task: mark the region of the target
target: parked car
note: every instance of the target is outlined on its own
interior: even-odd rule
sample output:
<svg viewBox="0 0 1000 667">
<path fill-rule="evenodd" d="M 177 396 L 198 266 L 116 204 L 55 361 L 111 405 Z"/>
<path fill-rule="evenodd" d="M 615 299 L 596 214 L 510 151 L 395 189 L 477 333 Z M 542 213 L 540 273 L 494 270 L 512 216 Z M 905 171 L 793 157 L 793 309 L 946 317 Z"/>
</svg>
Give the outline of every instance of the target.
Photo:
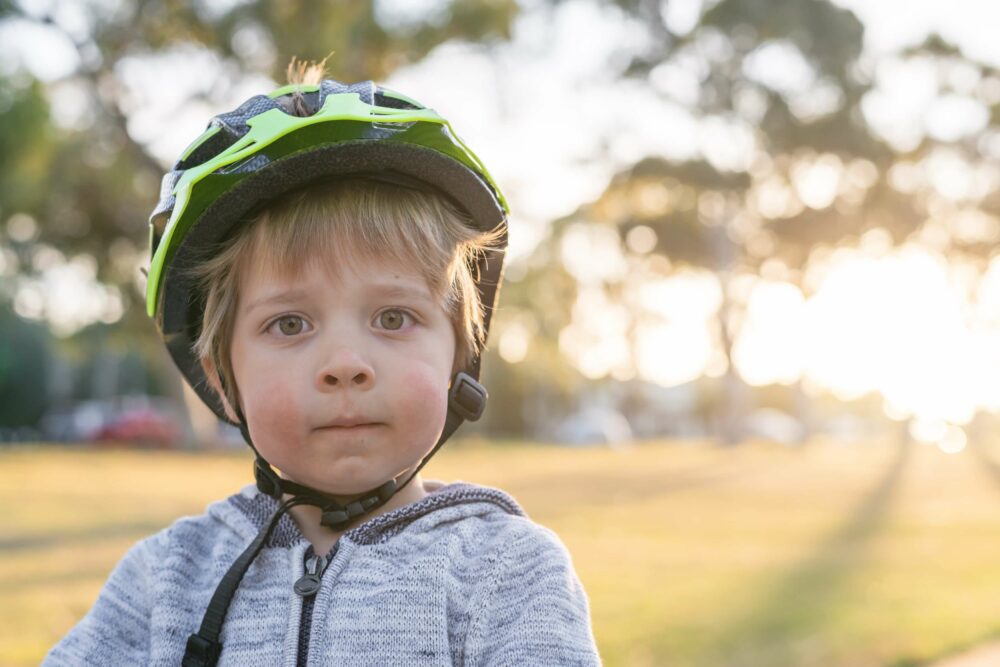
<svg viewBox="0 0 1000 667">
<path fill-rule="evenodd" d="M 123 411 L 105 422 L 90 438 L 94 441 L 113 443 L 132 443 L 156 447 L 168 448 L 174 446 L 181 438 L 181 430 L 175 421 L 150 407 L 139 407 Z"/>
</svg>

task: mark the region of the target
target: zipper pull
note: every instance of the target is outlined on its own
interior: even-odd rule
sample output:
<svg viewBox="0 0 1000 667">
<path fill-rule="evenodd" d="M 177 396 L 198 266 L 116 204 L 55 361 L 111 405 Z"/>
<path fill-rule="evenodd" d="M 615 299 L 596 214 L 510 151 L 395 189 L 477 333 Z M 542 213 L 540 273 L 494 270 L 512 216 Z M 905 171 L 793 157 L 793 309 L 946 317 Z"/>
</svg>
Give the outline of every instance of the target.
<svg viewBox="0 0 1000 667">
<path fill-rule="evenodd" d="M 308 597 L 314 595 L 320 587 L 321 583 L 321 578 L 326 565 L 326 557 L 319 555 L 313 555 L 308 558 L 305 567 L 305 574 L 294 583 L 294 589 L 295 593 L 303 597 Z"/>
</svg>

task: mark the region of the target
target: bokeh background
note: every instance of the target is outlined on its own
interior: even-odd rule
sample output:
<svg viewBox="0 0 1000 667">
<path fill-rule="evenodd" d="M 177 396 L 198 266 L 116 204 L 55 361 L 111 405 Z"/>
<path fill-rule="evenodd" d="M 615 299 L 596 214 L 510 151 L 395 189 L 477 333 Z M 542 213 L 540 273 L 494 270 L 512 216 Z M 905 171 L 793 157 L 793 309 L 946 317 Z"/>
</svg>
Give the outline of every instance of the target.
<svg viewBox="0 0 1000 667">
<path fill-rule="evenodd" d="M 565 539 L 589 591 L 597 640 L 608 665 L 925 665 L 989 645 L 1000 633 L 1000 450 L 995 433 L 1000 402 L 1000 43 L 1000 7 L 984 1 L 822 0 L 363 0 L 325 3 L 294 0 L 0 0 L 0 621 L 0 664 L 32 664 L 87 611 L 109 570 L 132 543 L 250 481 L 248 458 L 237 432 L 222 427 L 182 384 L 142 307 L 148 217 L 163 173 L 212 116 L 283 83 L 289 58 L 327 59 L 328 73 L 341 81 L 376 79 L 439 110 L 486 163 L 512 204 L 510 259 L 483 372 L 491 395 L 489 410 L 430 465 L 431 476 L 501 485 Z"/>
</svg>

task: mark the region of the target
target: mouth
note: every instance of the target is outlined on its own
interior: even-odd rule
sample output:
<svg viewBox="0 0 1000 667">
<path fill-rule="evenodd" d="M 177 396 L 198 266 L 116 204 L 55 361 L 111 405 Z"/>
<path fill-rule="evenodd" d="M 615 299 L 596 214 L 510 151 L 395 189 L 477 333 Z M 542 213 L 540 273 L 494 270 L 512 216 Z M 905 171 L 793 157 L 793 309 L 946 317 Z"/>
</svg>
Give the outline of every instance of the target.
<svg viewBox="0 0 1000 667">
<path fill-rule="evenodd" d="M 374 428 L 383 424 L 376 422 L 368 422 L 360 420 L 354 420 L 343 419 L 336 420 L 320 427 L 316 429 L 321 431 L 342 432 L 359 432 L 365 430 Z"/>
</svg>

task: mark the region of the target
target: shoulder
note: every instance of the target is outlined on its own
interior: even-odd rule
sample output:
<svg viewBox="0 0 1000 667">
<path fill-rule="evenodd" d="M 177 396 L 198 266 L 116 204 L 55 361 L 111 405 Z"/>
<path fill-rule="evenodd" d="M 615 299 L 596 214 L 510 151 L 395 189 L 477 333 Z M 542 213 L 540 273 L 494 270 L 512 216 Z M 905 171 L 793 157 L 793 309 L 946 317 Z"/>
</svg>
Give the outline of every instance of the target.
<svg viewBox="0 0 1000 667">
<path fill-rule="evenodd" d="M 553 587 L 561 589 L 578 587 L 579 583 L 569 551 L 555 532 L 526 518 L 513 522 L 501 534 L 501 541 L 497 546 L 497 565 L 494 576 L 495 584 L 502 588 L 505 582 L 509 582 L 522 592 Z"/>
<path fill-rule="evenodd" d="M 498 489 L 459 482 L 444 488 L 441 492 L 464 499 L 464 503 L 452 506 L 450 513 L 438 513 L 434 526 L 438 538 L 451 545 L 456 553 L 493 570 L 496 575 L 505 570 L 527 567 L 539 571 L 547 564 L 572 569 L 571 559 L 568 551 L 556 533 L 550 529 L 533 521 L 510 495 Z"/>
<path fill-rule="evenodd" d="M 380 556 L 410 559 L 436 557 L 448 571 L 476 571 L 483 575 L 485 570 L 493 569 L 506 559 L 537 555 L 550 559 L 565 560 L 569 557 L 558 537 L 550 530 L 532 521 L 510 495 L 499 489 L 461 482 L 439 487 L 420 501 L 372 520 L 345 535 L 350 541 L 372 546 Z"/>
<path fill-rule="evenodd" d="M 424 536 L 429 539 L 459 539 L 466 542 L 472 542 L 487 550 L 508 548 L 513 541 L 522 546 L 526 543 L 559 543 L 555 534 L 531 520 L 513 497 L 501 489 L 463 482 L 459 482 L 440 487 L 422 500 L 387 517 L 387 524 L 396 523 L 395 531 L 391 525 L 373 526 L 384 536 L 389 536 L 398 531 L 411 537 Z"/>
<path fill-rule="evenodd" d="M 208 559 L 229 557 L 232 552 L 241 550 L 257 531 L 241 506 L 253 496 L 247 488 L 229 497 L 209 504 L 203 513 L 181 517 L 165 528 L 137 542 L 126 555 L 124 559 L 147 565 L 149 569 L 177 568 L 178 562 L 187 563 L 194 567 Z"/>
<path fill-rule="evenodd" d="M 514 498 L 504 491 L 489 487 L 461 483 L 450 486 L 460 493 L 467 493 L 473 498 L 483 498 L 479 511 L 472 513 L 463 521 L 475 534 L 476 538 L 496 545 L 500 550 L 515 553 L 533 552 L 557 554 L 566 554 L 565 548 L 555 532 L 531 519 Z"/>
<path fill-rule="evenodd" d="M 545 562 L 570 563 L 570 555 L 562 541 L 555 532 L 525 516 L 496 514 L 467 521 L 468 537 L 472 539 L 484 549 L 493 553 L 497 558 L 512 564 L 523 564 Z"/>
<path fill-rule="evenodd" d="M 523 516 L 506 516 L 482 524 L 483 564 L 488 566 L 480 571 L 476 588 L 469 600 L 470 617 L 464 649 L 467 664 L 471 666 L 505 664 L 600 665 L 590 623 L 589 602 L 575 569 L 569 551 L 554 531 Z"/>
</svg>

